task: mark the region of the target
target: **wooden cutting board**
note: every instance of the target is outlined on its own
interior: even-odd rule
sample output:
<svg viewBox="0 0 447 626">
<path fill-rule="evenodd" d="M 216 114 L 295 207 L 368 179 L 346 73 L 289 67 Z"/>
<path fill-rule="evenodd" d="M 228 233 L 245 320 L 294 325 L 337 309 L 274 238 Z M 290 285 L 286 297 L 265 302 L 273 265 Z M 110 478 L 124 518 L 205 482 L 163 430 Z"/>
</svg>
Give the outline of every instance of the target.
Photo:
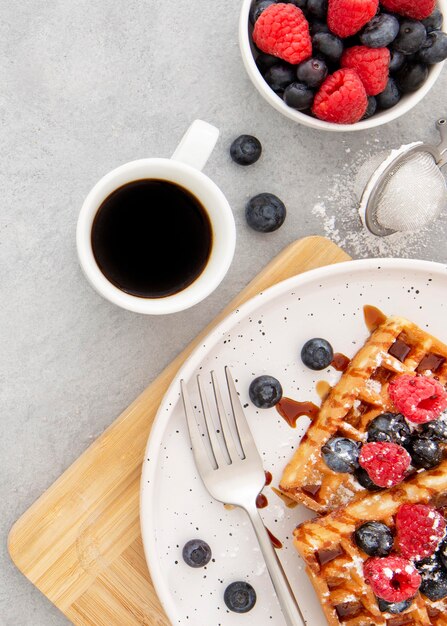
<svg viewBox="0 0 447 626">
<path fill-rule="evenodd" d="M 141 466 L 148 436 L 160 402 L 176 372 L 192 351 L 221 319 L 251 297 L 280 281 L 310 269 L 349 260 L 349 256 L 329 240 L 321 237 L 307 237 L 286 247 L 149 386 L 31 507 L 14 525 L 9 536 L 9 552 L 15 564 L 76 626 L 165 626 L 169 624 L 152 585 L 145 561 L 139 527 L 139 486 Z"/>
</svg>

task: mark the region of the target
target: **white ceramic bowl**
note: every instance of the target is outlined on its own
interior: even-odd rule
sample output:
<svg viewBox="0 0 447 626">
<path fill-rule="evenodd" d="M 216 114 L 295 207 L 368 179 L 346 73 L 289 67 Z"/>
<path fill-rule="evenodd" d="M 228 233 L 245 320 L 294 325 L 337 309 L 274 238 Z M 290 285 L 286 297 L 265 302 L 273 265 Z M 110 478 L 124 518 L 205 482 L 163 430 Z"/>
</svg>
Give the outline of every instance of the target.
<svg viewBox="0 0 447 626">
<path fill-rule="evenodd" d="M 368 129 L 385 124 L 400 117 L 420 102 L 433 86 L 441 73 L 443 62 L 431 66 L 427 80 L 416 92 L 403 96 L 399 103 L 390 109 L 378 113 L 366 120 L 360 121 L 354 124 L 344 125 L 325 122 L 287 106 L 282 98 L 273 91 L 264 80 L 256 65 L 250 36 L 252 29 L 249 19 L 249 13 L 253 0 L 243 0 L 240 16 L 239 27 L 239 42 L 243 61 L 249 77 L 262 96 L 276 109 L 290 119 L 313 128 L 329 131 L 352 131 Z M 446 17 L 447 15 L 447 0 L 438 0 L 438 6 Z M 445 17 L 443 29 L 446 31 L 447 26 Z"/>
</svg>

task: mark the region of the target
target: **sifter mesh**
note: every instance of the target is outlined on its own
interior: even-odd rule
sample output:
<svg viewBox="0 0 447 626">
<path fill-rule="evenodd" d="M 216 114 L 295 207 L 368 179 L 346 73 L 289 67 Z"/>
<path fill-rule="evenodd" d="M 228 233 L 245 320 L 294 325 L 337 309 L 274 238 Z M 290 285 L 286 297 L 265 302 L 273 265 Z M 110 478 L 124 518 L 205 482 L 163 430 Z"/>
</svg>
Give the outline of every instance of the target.
<svg viewBox="0 0 447 626">
<path fill-rule="evenodd" d="M 360 202 L 367 184 L 371 177 L 377 169 L 391 153 L 383 151 L 372 156 L 361 165 L 356 174 L 354 181 L 353 192 L 357 200 Z"/>
<path fill-rule="evenodd" d="M 433 156 L 429 152 L 421 151 L 409 155 L 406 159 L 398 160 L 395 167 L 390 171 L 380 187 L 374 212 L 378 223 L 385 228 L 397 231 L 411 231 L 424 227 L 437 218 L 442 211 L 447 205 L 446 182 Z"/>
</svg>

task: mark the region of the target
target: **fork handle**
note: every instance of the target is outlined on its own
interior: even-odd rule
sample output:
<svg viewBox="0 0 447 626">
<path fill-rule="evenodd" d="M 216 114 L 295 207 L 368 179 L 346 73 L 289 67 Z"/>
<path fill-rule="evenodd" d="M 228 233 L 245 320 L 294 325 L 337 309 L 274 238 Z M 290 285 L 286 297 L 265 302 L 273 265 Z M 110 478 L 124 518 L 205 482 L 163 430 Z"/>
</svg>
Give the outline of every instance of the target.
<svg viewBox="0 0 447 626">
<path fill-rule="evenodd" d="M 255 531 L 270 577 L 282 610 L 285 621 L 288 626 L 305 626 L 306 623 L 304 619 L 278 557 L 262 520 L 257 509 L 245 508 Z"/>
</svg>

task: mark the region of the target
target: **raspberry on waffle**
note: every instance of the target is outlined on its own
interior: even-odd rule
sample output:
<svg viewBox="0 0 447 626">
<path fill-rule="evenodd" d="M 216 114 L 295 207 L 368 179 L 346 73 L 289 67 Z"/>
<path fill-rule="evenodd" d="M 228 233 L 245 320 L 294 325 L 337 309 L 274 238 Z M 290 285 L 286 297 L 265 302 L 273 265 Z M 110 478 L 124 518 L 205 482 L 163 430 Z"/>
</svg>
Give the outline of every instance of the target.
<svg viewBox="0 0 447 626">
<path fill-rule="evenodd" d="M 447 622 L 447 586 L 439 593 L 439 584 L 436 580 L 437 572 L 424 574 L 424 567 L 429 568 L 428 559 L 417 563 L 402 556 L 396 540 L 389 555 L 383 558 L 370 556 L 359 547 L 356 537 L 359 529 L 366 523 L 371 522 L 386 526 L 396 538 L 396 518 L 403 502 L 408 506 L 422 505 L 430 508 L 437 516 L 447 501 L 447 459 L 438 468 L 414 475 L 411 479 L 383 493 L 366 495 L 353 501 L 345 507 L 324 516 L 302 524 L 294 530 L 294 544 L 307 565 L 306 569 L 321 603 L 329 626 L 445 626 Z M 382 593 L 388 600 L 378 598 L 375 593 Z M 386 602 L 404 603 L 398 606 Z M 387 586 L 386 578 L 394 583 Z M 447 580 L 447 572 L 441 575 Z"/>
<path fill-rule="evenodd" d="M 330 441 L 338 437 L 365 444 L 367 440 L 368 425 L 376 417 L 389 411 L 398 413 L 388 393 L 388 385 L 397 377 L 404 374 L 413 376 L 419 374 L 435 378 L 443 387 L 447 381 L 447 346 L 405 318 L 390 317 L 378 327 L 355 356 L 339 381 L 323 403 L 317 417 L 313 420 L 291 460 L 285 468 L 279 487 L 286 495 L 318 512 L 327 512 L 344 505 L 358 494 L 365 493 L 365 480 L 360 485 L 354 473 L 335 471 L 328 466 L 323 457 Z M 425 472 L 422 464 L 416 464 L 421 474 Z M 386 486 L 397 483 L 393 478 Z M 405 479 L 412 473 L 410 468 Z"/>
</svg>

